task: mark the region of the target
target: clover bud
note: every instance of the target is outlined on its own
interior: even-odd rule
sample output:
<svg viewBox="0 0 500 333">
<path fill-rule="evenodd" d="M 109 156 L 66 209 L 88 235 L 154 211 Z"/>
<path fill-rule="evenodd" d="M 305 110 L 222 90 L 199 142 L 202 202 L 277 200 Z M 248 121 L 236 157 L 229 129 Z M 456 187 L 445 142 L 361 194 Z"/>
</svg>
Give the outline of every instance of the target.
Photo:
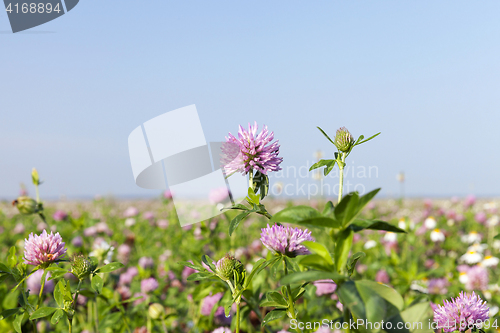
<svg viewBox="0 0 500 333">
<path fill-rule="evenodd" d="M 25 196 L 21 196 L 12 202 L 12 205 L 17 207 L 18 211 L 23 215 L 30 215 L 38 212 L 39 210 L 39 206 L 37 202 L 33 199 L 29 197 Z"/>
<path fill-rule="evenodd" d="M 349 151 L 354 143 L 354 139 L 350 133 L 345 127 L 341 127 L 341 128 L 337 130 L 334 142 L 336 147 L 340 150 L 338 151 L 344 152 L 344 153 Z"/>
<path fill-rule="evenodd" d="M 226 255 L 226 256 L 220 259 L 216 264 L 216 272 L 219 277 L 225 281 L 230 280 L 233 276 L 233 271 L 240 266 L 241 266 L 241 264 L 238 260 L 233 257 L 229 255 Z"/>
<path fill-rule="evenodd" d="M 165 309 L 161 304 L 157 303 L 154 303 L 150 305 L 148 311 L 149 316 L 153 319 L 157 319 L 162 318 L 165 313 Z"/>
<path fill-rule="evenodd" d="M 71 263 L 71 273 L 81 280 L 90 275 L 90 274 L 94 269 L 95 271 L 96 266 L 90 257 L 87 257 L 81 254 L 74 256 Z"/>
<path fill-rule="evenodd" d="M 34 167 L 32 170 L 32 181 L 34 185 L 39 185 L 40 183 L 39 176 L 37 171 Z"/>
</svg>

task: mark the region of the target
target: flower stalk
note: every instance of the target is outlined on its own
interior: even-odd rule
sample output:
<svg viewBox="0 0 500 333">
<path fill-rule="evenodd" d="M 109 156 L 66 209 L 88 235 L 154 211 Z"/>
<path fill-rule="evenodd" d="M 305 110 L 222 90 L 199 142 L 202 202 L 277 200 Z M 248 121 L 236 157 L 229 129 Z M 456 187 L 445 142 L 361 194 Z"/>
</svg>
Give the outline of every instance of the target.
<svg viewBox="0 0 500 333">
<path fill-rule="evenodd" d="M 343 193 L 343 189 L 344 171 L 345 162 L 347 155 L 347 153 L 343 152 L 345 153 L 342 153 L 341 163 L 338 163 L 340 173 L 339 174 L 339 187 L 338 200 L 338 204 L 341 201 Z"/>
<path fill-rule="evenodd" d="M 292 317 L 292 319 L 296 319 L 296 317 L 294 305 L 294 301 L 291 289 L 290 284 L 288 284 L 286 285 L 288 304 L 289 302 L 289 312 Z M 288 270 L 286 262 L 286 260 L 283 260 L 284 270 L 285 275 L 288 275 Z"/>
<path fill-rule="evenodd" d="M 36 308 L 37 310 L 40 306 L 42 301 L 42 297 L 45 285 L 46 279 L 46 273 L 45 271 L 42 275 L 41 282 L 41 286 L 39 294 L 39 296 Z"/>
<path fill-rule="evenodd" d="M 239 333 L 240 329 L 240 302 L 237 302 L 236 307 L 236 333 Z"/>
</svg>

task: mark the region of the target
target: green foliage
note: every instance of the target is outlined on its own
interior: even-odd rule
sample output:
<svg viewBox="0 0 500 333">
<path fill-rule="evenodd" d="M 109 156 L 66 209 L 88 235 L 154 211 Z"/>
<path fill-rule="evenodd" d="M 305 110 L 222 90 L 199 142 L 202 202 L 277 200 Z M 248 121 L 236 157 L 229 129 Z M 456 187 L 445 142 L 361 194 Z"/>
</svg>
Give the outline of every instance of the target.
<svg viewBox="0 0 500 333">
<path fill-rule="evenodd" d="M 113 263 L 108 264 L 98 269 L 94 272 L 94 274 L 103 273 L 109 273 L 118 269 L 125 267 L 126 266 L 121 263 L 117 262 L 113 262 Z"/>
</svg>

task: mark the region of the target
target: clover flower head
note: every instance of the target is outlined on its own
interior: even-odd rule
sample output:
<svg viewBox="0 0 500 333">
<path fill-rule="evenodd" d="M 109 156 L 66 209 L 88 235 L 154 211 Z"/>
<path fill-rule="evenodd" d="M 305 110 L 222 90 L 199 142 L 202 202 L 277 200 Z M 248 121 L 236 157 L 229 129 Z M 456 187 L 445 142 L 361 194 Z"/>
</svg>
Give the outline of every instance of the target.
<svg viewBox="0 0 500 333">
<path fill-rule="evenodd" d="M 458 297 L 449 301 L 445 299 L 443 306 L 437 305 L 434 310 L 434 320 L 437 324 L 437 328 L 441 328 L 446 332 L 453 332 L 457 330 L 464 331 L 469 327 L 479 327 L 477 325 L 489 318 L 489 308 L 481 298 L 473 292 L 470 296 L 462 291 Z"/>
<path fill-rule="evenodd" d="M 151 277 L 141 281 L 141 292 L 143 293 L 147 293 L 151 292 L 155 290 L 159 287 L 159 283 L 158 282 L 155 278 Z"/>
<path fill-rule="evenodd" d="M 324 280 L 318 280 L 312 283 L 316 286 L 316 295 L 319 296 L 330 294 L 334 293 L 337 288 L 337 286 L 333 280 L 327 280 L 329 279 Z"/>
<path fill-rule="evenodd" d="M 301 244 L 304 241 L 314 241 L 310 231 L 297 228 L 287 227 L 275 224 L 271 228 L 268 224 L 266 228 L 261 229 L 261 237 L 260 239 L 264 246 L 270 250 L 290 257 L 295 257 L 298 255 L 303 255 L 310 254 L 310 252 L 305 246 Z"/>
<path fill-rule="evenodd" d="M 428 283 L 428 293 L 431 294 L 438 294 L 438 295 L 442 294 L 446 294 L 447 290 L 447 287 L 450 285 L 448 280 L 445 278 L 437 278 L 433 279 L 430 279 Z"/>
<path fill-rule="evenodd" d="M 26 264 L 36 265 L 45 265 L 60 259 L 65 255 L 67 250 L 63 241 L 59 233 L 53 234 L 52 231 L 49 235 L 44 229 L 40 235 L 30 234 L 28 240 L 25 239 L 25 247 L 24 256 Z"/>
<path fill-rule="evenodd" d="M 475 290 L 480 290 L 484 291 L 488 288 L 489 278 L 487 269 L 479 264 L 471 267 L 467 269 L 466 273 L 467 275 L 467 279 L 465 284 L 465 288 L 470 291 Z"/>
<path fill-rule="evenodd" d="M 217 293 L 214 295 L 210 295 L 205 297 L 202 302 L 200 310 L 201 315 L 209 316 L 211 313 L 213 308 L 219 301 L 222 298 L 223 294 L 221 293 Z"/>
<path fill-rule="evenodd" d="M 258 124 L 255 122 L 253 126 L 249 124 L 247 131 L 240 125 L 237 138 L 230 133 L 226 138 L 226 142 L 222 147 L 222 162 L 225 173 L 230 175 L 236 172 L 240 172 L 246 174 L 253 170 L 259 171 L 261 173 L 267 175 L 269 172 L 281 170 L 280 165 L 283 159 L 278 156 L 280 146 L 277 141 L 271 142 L 274 138 L 274 132 L 269 133 L 266 125 L 263 130 L 257 134 Z"/>
<path fill-rule="evenodd" d="M 53 219 L 56 221 L 62 221 L 67 219 L 68 218 L 68 214 L 65 211 L 61 210 L 57 210 L 53 215 Z"/>
</svg>

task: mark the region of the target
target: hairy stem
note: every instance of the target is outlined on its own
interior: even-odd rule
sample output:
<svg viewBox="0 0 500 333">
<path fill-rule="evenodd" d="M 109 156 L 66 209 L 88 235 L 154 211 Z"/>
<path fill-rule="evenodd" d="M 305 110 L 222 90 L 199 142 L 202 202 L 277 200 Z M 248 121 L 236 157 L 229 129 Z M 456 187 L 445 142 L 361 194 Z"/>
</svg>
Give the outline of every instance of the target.
<svg viewBox="0 0 500 333">
<path fill-rule="evenodd" d="M 80 292 L 82 280 L 80 279 L 77 286 L 73 303 L 73 307 L 76 311 L 77 300 Z"/>
<path fill-rule="evenodd" d="M 236 333 L 239 333 L 240 329 L 240 302 L 237 303 L 236 318 Z"/>
<path fill-rule="evenodd" d="M 295 313 L 293 296 L 291 290 L 291 288 L 289 284 L 286 285 L 286 286 L 288 297 L 289 307 L 289 311 L 292 317 L 292 319 L 296 319 L 296 315 Z M 286 264 L 286 260 L 283 260 L 284 269 L 285 275 L 288 275 L 288 269 Z"/>
<path fill-rule="evenodd" d="M 45 284 L 46 276 L 45 271 L 42 275 L 41 282 L 41 287 L 40 289 L 39 296 L 36 308 L 37 310 L 40 307 L 42 299 L 42 296 Z"/>
<path fill-rule="evenodd" d="M 339 204 L 342 198 L 343 192 L 343 190 L 344 170 L 346 155 L 347 155 L 346 153 L 342 153 L 342 164 L 338 164 L 340 172 L 339 179 L 339 187 L 338 202 Z"/>
<path fill-rule="evenodd" d="M 248 174 L 249 176 L 249 187 L 253 189 L 254 190 L 255 190 L 254 188 L 253 179 L 254 175 L 253 174 L 253 170 L 251 169 Z"/>
<path fill-rule="evenodd" d="M 37 203 L 40 203 L 39 189 L 39 185 L 37 184 L 35 184 L 36 195 L 36 199 Z"/>
</svg>

